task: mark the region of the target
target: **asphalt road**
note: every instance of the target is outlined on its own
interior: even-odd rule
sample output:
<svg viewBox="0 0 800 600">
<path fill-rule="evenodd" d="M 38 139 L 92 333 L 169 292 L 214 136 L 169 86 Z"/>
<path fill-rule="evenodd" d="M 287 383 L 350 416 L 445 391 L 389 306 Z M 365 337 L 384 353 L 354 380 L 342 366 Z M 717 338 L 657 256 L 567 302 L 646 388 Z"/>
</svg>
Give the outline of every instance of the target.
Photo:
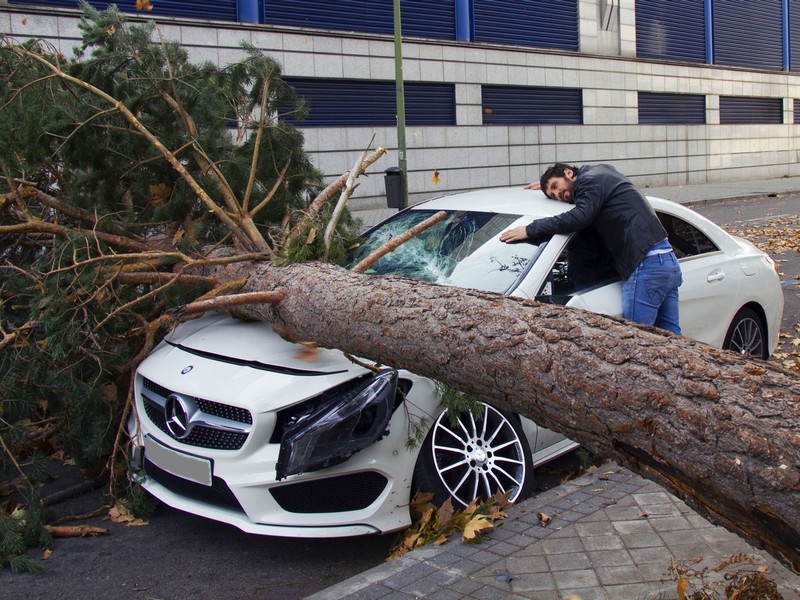
<svg viewBox="0 0 800 600">
<path fill-rule="evenodd" d="M 62 600 L 101 598 L 128 600 L 236 599 L 279 598 L 286 600 L 302 598 L 370 568 L 384 561 L 395 535 L 339 539 L 303 540 L 247 535 L 232 527 L 186 514 L 161 505 L 146 526 L 132 527 L 92 518 L 91 523 L 108 528 L 109 534 L 98 537 L 55 540 L 53 555 L 43 563 L 44 574 L 13 574 L 8 570 L 0 571 L 0 598 L 9 600 L 58 598 Z M 784 215 L 800 215 L 800 193 L 776 197 L 716 202 L 694 207 L 716 222 L 734 229 L 745 229 L 774 222 Z M 777 256 L 784 277 L 786 305 L 783 331 L 794 331 L 792 326 L 800 321 L 800 253 L 794 252 Z M 577 458 L 572 454 L 537 470 L 537 488 L 551 488 L 577 468 Z M 96 490 L 52 507 L 57 514 L 85 514 L 97 508 L 102 502 L 102 490 Z M 79 473 L 59 468 L 53 473 L 59 477 L 48 484 L 51 492 L 80 480 Z M 31 556 L 41 557 L 41 551 L 33 550 Z"/>
</svg>

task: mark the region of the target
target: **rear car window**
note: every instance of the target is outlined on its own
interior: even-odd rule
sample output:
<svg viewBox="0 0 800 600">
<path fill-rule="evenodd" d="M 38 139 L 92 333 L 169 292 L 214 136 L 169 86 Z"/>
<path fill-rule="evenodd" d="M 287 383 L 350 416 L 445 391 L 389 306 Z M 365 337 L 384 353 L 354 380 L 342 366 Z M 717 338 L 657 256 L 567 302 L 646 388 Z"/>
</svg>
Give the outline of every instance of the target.
<svg viewBox="0 0 800 600">
<path fill-rule="evenodd" d="M 678 258 L 693 256 L 719 251 L 719 249 L 714 242 L 698 229 L 694 226 L 679 218 L 665 213 L 657 212 L 657 215 L 668 234 L 669 240 Z"/>
</svg>

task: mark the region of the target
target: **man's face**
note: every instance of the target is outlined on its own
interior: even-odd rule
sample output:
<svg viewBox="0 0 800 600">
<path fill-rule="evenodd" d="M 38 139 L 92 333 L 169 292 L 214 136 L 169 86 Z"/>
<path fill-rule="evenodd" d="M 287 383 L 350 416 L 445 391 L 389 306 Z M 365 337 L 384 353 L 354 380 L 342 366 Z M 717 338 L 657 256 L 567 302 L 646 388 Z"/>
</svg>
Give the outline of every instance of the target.
<svg viewBox="0 0 800 600">
<path fill-rule="evenodd" d="M 572 203 L 571 189 L 575 178 L 574 172 L 570 169 L 565 169 L 563 177 L 552 177 L 548 180 L 544 191 L 547 196 L 558 201 L 568 203 Z"/>
</svg>

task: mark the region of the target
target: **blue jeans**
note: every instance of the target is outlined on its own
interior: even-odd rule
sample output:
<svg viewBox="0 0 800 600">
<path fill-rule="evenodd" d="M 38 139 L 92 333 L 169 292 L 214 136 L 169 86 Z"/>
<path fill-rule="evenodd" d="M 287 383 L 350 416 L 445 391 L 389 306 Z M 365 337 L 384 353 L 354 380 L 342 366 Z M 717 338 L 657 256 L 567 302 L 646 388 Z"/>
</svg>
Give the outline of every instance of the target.
<svg viewBox="0 0 800 600">
<path fill-rule="evenodd" d="M 681 270 L 674 251 L 645 257 L 623 284 L 623 318 L 647 325 L 651 325 L 680 334 L 678 288 L 682 282 Z"/>
</svg>

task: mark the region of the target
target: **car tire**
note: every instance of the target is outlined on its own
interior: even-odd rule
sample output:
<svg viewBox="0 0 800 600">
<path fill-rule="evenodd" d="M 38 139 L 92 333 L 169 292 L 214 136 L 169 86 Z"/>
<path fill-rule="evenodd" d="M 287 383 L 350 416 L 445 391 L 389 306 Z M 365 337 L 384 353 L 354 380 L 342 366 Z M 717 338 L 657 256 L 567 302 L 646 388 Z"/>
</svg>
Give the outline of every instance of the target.
<svg viewBox="0 0 800 600">
<path fill-rule="evenodd" d="M 741 355 L 764 359 L 768 358 L 767 338 L 762 320 L 755 311 L 747 307 L 743 307 L 735 315 L 727 332 L 723 345 L 724 349 L 733 351 Z"/>
<path fill-rule="evenodd" d="M 525 498 L 531 491 L 533 480 L 533 465 L 530 447 L 519 420 L 516 416 L 481 402 L 478 419 L 469 412 L 460 413 L 456 425 L 452 424 L 446 411 L 442 412 L 434 422 L 421 448 L 414 474 L 414 490 L 434 493 L 434 502 L 439 506 L 450 496 L 453 500 L 453 506 L 458 509 L 465 507 L 476 497 L 485 499 L 497 492 L 511 490 L 510 500 L 515 501 Z"/>
</svg>

